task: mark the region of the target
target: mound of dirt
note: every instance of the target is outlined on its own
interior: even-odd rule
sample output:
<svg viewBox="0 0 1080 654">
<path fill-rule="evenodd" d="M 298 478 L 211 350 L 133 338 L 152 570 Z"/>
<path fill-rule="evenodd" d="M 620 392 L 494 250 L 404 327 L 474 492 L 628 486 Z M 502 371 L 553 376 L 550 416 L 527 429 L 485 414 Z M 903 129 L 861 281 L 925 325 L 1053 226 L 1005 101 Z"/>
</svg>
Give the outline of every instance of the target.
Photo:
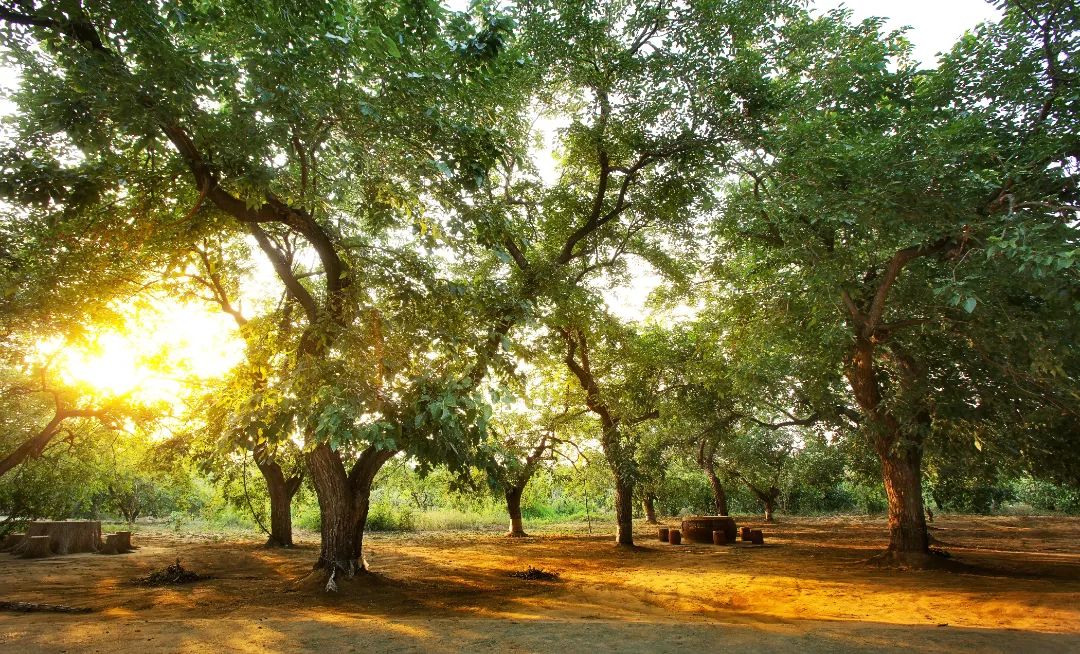
<svg viewBox="0 0 1080 654">
<path fill-rule="evenodd" d="M 555 581 L 559 579 L 559 573 L 538 568 L 531 565 L 523 571 L 509 573 L 510 577 L 518 578 L 533 581 Z"/>
<path fill-rule="evenodd" d="M 174 564 L 170 565 L 162 570 L 154 572 L 146 576 L 133 580 L 134 584 L 146 586 L 158 586 L 179 585 L 193 583 L 212 578 L 186 569 L 182 566 L 178 558 Z"/>
</svg>

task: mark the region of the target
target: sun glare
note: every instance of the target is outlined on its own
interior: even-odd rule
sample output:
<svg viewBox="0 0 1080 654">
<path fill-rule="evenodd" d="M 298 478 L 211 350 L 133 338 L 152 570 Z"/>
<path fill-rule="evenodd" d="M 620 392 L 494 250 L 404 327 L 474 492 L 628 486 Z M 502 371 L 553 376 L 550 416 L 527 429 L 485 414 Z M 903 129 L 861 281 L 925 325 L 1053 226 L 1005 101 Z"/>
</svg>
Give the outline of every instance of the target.
<svg viewBox="0 0 1080 654">
<path fill-rule="evenodd" d="M 84 343 L 68 344 L 61 339 L 42 340 L 37 349 L 39 360 L 51 360 L 51 366 L 64 385 L 83 387 L 95 395 L 108 398 L 124 397 L 141 404 L 169 404 L 176 407 L 200 384 L 225 374 L 243 358 L 244 347 L 230 318 L 197 305 L 162 299 L 148 306 L 124 308 L 124 325 L 106 327 L 90 335 Z"/>
</svg>

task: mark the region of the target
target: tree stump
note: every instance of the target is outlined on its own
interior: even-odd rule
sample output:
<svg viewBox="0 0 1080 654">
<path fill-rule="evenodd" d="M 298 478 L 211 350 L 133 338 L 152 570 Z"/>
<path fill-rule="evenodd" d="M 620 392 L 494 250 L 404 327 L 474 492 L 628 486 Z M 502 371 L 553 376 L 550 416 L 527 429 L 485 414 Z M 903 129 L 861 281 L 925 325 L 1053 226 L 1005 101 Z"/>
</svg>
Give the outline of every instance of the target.
<svg viewBox="0 0 1080 654">
<path fill-rule="evenodd" d="M 118 551 L 123 552 L 128 552 L 132 551 L 131 538 L 131 532 L 128 531 L 115 532 L 118 537 Z"/>
<path fill-rule="evenodd" d="M 721 530 L 714 530 L 712 533 L 712 541 L 714 545 L 724 545 L 728 544 L 727 536 L 725 532 Z"/>
<path fill-rule="evenodd" d="M 28 524 L 26 533 L 27 537 L 42 536 L 51 536 L 50 545 L 54 553 L 63 554 L 78 552 L 93 552 L 98 550 L 101 545 L 101 534 L 100 521 L 38 521 Z"/>
<path fill-rule="evenodd" d="M 680 530 L 676 529 L 669 529 L 669 538 L 668 542 L 673 545 L 677 545 L 681 544 L 682 536 Z"/>
<path fill-rule="evenodd" d="M 41 558 L 51 556 L 51 538 L 47 535 L 42 536 L 27 536 L 21 556 L 24 558 Z"/>
<path fill-rule="evenodd" d="M 104 540 L 102 547 L 98 551 L 99 554 L 117 554 L 120 552 L 119 545 L 119 538 L 117 534 L 106 534 Z"/>
<path fill-rule="evenodd" d="M 661 542 L 668 542 L 669 536 L 669 528 L 663 527 L 658 529 L 658 537 Z"/>
<path fill-rule="evenodd" d="M 25 534 L 8 534 L 5 538 L 2 544 L 0 544 L 0 551 L 13 551 L 20 547 L 24 542 L 26 537 Z"/>
<path fill-rule="evenodd" d="M 733 519 L 727 516 L 687 516 L 682 523 L 682 531 L 688 542 L 708 544 L 713 543 L 712 531 L 724 531 L 726 540 L 732 541 L 736 538 L 737 528 Z"/>
<path fill-rule="evenodd" d="M 752 530 L 748 527 L 742 527 L 740 531 L 740 536 L 742 541 L 746 542 L 750 541 L 751 537 L 751 532 Z"/>
<path fill-rule="evenodd" d="M 762 530 L 752 530 L 750 536 L 750 540 L 752 544 L 759 545 L 763 545 L 764 543 L 763 533 Z"/>
</svg>

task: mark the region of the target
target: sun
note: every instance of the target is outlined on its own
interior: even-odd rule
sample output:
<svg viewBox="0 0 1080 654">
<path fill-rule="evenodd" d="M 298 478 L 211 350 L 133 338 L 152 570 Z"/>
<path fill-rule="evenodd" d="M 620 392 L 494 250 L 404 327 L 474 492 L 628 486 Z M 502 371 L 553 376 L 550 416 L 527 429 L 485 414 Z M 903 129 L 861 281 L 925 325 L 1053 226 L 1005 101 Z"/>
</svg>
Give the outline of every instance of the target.
<svg viewBox="0 0 1080 654">
<path fill-rule="evenodd" d="M 119 308 L 120 324 L 98 327 L 75 343 L 56 338 L 40 342 L 35 357 L 40 361 L 48 360 L 50 368 L 63 384 L 104 400 L 120 399 L 143 405 L 165 404 L 178 408 L 191 393 L 207 383 L 224 375 L 244 358 L 244 345 L 231 318 L 200 305 L 171 299 L 162 299 Z"/>
</svg>

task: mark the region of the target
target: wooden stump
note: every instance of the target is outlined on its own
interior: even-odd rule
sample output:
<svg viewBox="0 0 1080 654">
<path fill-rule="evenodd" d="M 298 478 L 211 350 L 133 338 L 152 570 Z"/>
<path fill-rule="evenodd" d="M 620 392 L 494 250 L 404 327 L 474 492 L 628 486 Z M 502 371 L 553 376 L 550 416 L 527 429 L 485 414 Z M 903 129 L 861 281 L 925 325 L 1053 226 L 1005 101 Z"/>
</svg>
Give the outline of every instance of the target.
<svg viewBox="0 0 1080 654">
<path fill-rule="evenodd" d="M 714 530 L 712 533 L 712 540 L 714 545 L 724 545 L 728 544 L 727 536 L 725 532 L 721 530 Z"/>
<path fill-rule="evenodd" d="M 114 533 L 112 534 L 106 534 L 103 546 L 97 551 L 101 554 L 117 554 L 122 551 L 120 548 L 121 543 L 119 534 Z"/>
<path fill-rule="evenodd" d="M 679 545 L 682 541 L 682 537 L 681 533 L 679 529 L 669 529 L 669 538 L 668 542 L 673 545 Z"/>
<path fill-rule="evenodd" d="M 0 551 L 13 551 L 20 547 L 24 542 L 26 537 L 25 534 L 8 534 L 5 538 L 2 544 L 0 544 Z"/>
<path fill-rule="evenodd" d="M 50 536 L 50 545 L 54 553 L 65 554 L 76 552 L 93 552 L 98 550 L 101 545 L 101 534 L 100 521 L 38 521 L 28 524 L 26 533 L 27 537 L 42 536 Z"/>
<path fill-rule="evenodd" d="M 24 548 L 22 554 L 22 558 L 41 558 L 50 556 L 51 550 L 50 536 L 45 535 L 41 536 L 29 536 L 25 539 Z"/>
<path fill-rule="evenodd" d="M 752 544 L 760 545 L 764 544 L 763 534 L 762 530 L 752 530 L 750 536 L 750 540 Z"/>
<path fill-rule="evenodd" d="M 133 548 L 131 544 L 131 532 L 128 531 L 115 532 L 118 537 L 118 550 L 121 552 L 130 552 Z"/>
<path fill-rule="evenodd" d="M 737 528 L 733 519 L 727 516 L 687 516 L 682 523 L 682 531 L 688 542 L 709 544 L 713 543 L 712 531 L 723 531 L 727 541 L 734 541 L 737 533 Z"/>
<path fill-rule="evenodd" d="M 751 532 L 752 530 L 748 527 L 742 527 L 740 531 L 740 536 L 742 541 L 746 542 L 750 541 L 751 537 Z"/>
<path fill-rule="evenodd" d="M 669 534 L 669 528 L 663 527 L 658 529 L 658 539 L 662 542 L 668 542 Z"/>
</svg>

